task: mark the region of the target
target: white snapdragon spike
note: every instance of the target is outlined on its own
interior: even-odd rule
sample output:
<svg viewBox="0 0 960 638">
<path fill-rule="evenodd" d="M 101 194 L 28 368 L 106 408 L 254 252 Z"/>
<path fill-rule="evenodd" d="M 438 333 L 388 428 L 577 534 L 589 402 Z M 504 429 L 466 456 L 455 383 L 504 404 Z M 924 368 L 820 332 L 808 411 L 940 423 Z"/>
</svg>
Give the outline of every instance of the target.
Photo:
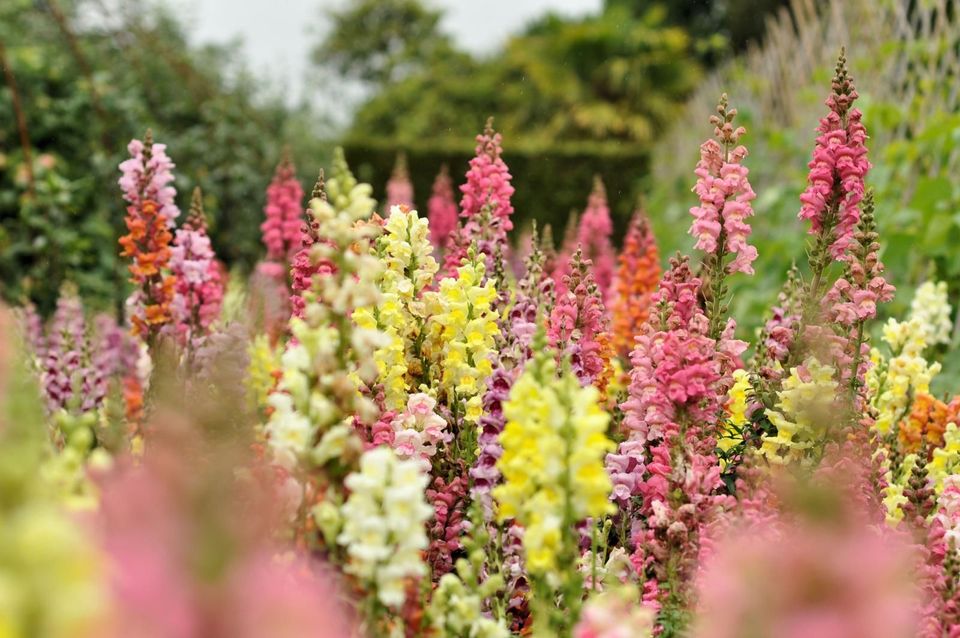
<svg viewBox="0 0 960 638">
<path fill-rule="evenodd" d="M 424 525 L 433 512 L 423 496 L 429 480 L 418 460 L 401 460 L 390 447 L 378 447 L 364 453 L 360 460 L 360 471 L 348 476 L 345 482 L 351 493 L 341 512 L 343 527 L 337 542 L 346 547 L 349 561 L 345 569 L 369 586 L 384 606 L 396 609 L 405 601 L 407 580 L 426 576 L 427 570 L 421 555 L 428 543 Z"/>
<path fill-rule="evenodd" d="M 951 307 L 948 300 L 947 282 L 940 282 L 926 281 L 918 287 L 912 300 L 910 313 L 911 319 L 917 319 L 923 327 L 925 343 L 929 346 L 949 343 L 952 328 L 951 315 Z"/>
</svg>

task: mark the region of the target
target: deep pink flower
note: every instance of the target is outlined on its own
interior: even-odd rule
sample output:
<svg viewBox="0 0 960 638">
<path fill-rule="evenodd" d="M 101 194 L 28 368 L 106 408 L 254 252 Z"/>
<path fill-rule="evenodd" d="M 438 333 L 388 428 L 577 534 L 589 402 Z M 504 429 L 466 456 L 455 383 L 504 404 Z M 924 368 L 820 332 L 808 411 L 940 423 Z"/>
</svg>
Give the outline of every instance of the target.
<svg viewBox="0 0 960 638">
<path fill-rule="evenodd" d="M 264 208 L 265 219 L 260 226 L 263 242 L 267 250 L 266 261 L 281 264 L 279 271 L 285 275 L 288 261 L 300 247 L 303 204 L 303 190 L 296 176 L 296 169 L 286 150 L 266 191 L 266 204 Z"/>
<path fill-rule="evenodd" d="M 431 241 L 437 248 L 445 246 L 448 236 L 457 230 L 458 207 L 454 199 L 452 182 L 446 165 L 444 164 L 435 179 L 432 190 L 432 194 L 428 202 L 428 217 Z"/>
<path fill-rule="evenodd" d="M 820 122 L 812 159 L 809 164 L 808 187 L 800 197 L 802 206 L 798 217 L 811 220 L 810 234 L 829 233 L 829 253 L 835 259 L 843 258 L 860 217 L 860 204 L 865 192 L 865 177 L 871 166 L 867 158 L 866 130 L 861 121 L 862 113 L 852 106 L 858 95 L 852 79 L 847 73 L 845 57 L 841 54 L 832 84 L 832 91 L 825 103 L 831 110 Z"/>
</svg>

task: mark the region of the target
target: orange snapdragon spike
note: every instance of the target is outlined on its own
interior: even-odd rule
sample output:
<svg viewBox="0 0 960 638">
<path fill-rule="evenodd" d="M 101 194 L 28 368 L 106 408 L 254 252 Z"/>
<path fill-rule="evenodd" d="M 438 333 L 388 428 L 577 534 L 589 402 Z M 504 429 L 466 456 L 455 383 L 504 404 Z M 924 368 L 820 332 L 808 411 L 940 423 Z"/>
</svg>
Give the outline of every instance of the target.
<svg viewBox="0 0 960 638">
<path fill-rule="evenodd" d="M 637 212 L 632 219 L 627 233 L 622 251 L 618 259 L 619 263 L 611 299 L 612 325 L 614 336 L 614 345 L 621 356 L 627 356 L 633 347 L 635 337 L 648 317 L 652 294 L 656 291 L 661 273 L 658 248 L 648 221 L 642 213 Z"/>
</svg>

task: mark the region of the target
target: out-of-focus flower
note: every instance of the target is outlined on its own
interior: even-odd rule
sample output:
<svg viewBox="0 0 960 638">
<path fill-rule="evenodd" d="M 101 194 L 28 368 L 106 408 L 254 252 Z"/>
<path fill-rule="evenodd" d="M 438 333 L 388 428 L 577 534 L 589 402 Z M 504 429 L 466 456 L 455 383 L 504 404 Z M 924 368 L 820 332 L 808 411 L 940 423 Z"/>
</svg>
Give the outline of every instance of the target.
<svg viewBox="0 0 960 638">
<path fill-rule="evenodd" d="M 865 525 L 834 529 L 829 525 L 802 522 L 794 525 L 758 527 L 745 532 L 735 531 L 718 549 L 701 582 L 699 597 L 701 611 L 692 634 L 698 638 L 731 638 L 751 635 L 796 638 L 815 636 L 829 638 L 840 637 L 906 638 L 918 635 L 918 603 L 913 576 L 916 566 L 909 548 L 888 534 Z"/>
<path fill-rule="evenodd" d="M 448 238 L 457 228 L 458 207 L 454 199 L 452 181 L 445 163 L 434 181 L 431 197 L 428 201 L 428 216 L 431 242 L 438 248 L 445 246 Z"/>
<path fill-rule="evenodd" d="M 266 204 L 264 208 L 265 219 L 260 226 L 263 242 L 267 250 L 266 260 L 278 264 L 280 276 L 285 276 L 288 261 L 301 246 L 301 231 L 303 208 L 303 190 L 296 176 L 296 170 L 289 154 L 289 150 L 285 150 L 266 193 Z"/>
<path fill-rule="evenodd" d="M 580 218 L 577 233 L 577 240 L 583 252 L 584 258 L 592 264 L 592 274 L 604 301 L 609 301 L 610 290 L 614 274 L 614 250 L 611 240 L 613 228 L 605 187 L 600 177 L 595 176 L 593 188 L 589 196 L 587 207 Z"/>
<path fill-rule="evenodd" d="M 392 174 L 386 186 L 386 206 L 388 210 L 400 205 L 410 208 L 414 208 L 414 194 L 413 185 L 409 177 L 406 155 L 402 152 L 397 155 Z"/>
<path fill-rule="evenodd" d="M 814 357 L 810 357 L 800 366 L 793 368 L 777 394 L 778 401 L 774 409 L 766 409 L 766 416 L 777 429 L 776 436 L 764 436 L 761 452 L 768 460 L 775 463 L 804 462 L 820 443 L 824 442 L 826 433 L 836 414 L 836 392 L 838 384 L 835 378 L 836 371 L 830 366 L 822 364 Z"/>
<path fill-rule="evenodd" d="M 573 632 L 573 638 L 648 638 L 653 636 L 654 622 L 654 615 L 651 610 L 637 603 L 639 595 L 634 587 L 625 586 L 591 595 L 584 606 L 580 619 Z"/>
<path fill-rule="evenodd" d="M 378 447 L 364 453 L 360 460 L 359 471 L 348 476 L 345 483 L 351 492 L 342 509 L 343 527 L 337 541 L 346 547 L 349 558 L 345 570 L 360 580 L 363 585 L 387 607 L 397 609 L 405 602 L 407 581 L 425 576 L 427 571 L 420 553 L 428 546 L 424 525 L 433 512 L 423 497 L 428 480 L 417 460 L 400 460 L 390 448 Z"/>
<path fill-rule="evenodd" d="M 634 344 L 634 339 L 647 319 L 652 301 L 652 296 L 655 291 L 660 278 L 661 271 L 657 245 L 648 220 L 641 212 L 636 212 L 632 218 L 627 232 L 613 284 L 613 292 L 610 303 L 615 346 L 622 357 L 628 355 Z"/>
</svg>

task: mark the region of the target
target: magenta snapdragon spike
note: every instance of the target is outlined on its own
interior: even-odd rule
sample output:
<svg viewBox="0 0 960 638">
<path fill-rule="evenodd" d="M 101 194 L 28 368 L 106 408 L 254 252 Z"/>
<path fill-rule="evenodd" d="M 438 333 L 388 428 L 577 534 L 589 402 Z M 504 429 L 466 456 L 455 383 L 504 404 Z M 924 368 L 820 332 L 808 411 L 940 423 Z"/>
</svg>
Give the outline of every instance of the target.
<svg viewBox="0 0 960 638">
<path fill-rule="evenodd" d="M 516 375 L 514 371 L 508 371 L 498 363 L 488 381 L 488 388 L 483 399 L 483 413 L 479 420 L 480 431 L 478 438 L 478 457 L 468 473 L 473 480 L 470 496 L 481 505 L 484 520 L 493 521 L 493 505 L 491 491 L 498 483 L 501 476 L 496 464 L 503 452 L 499 439 L 505 424 L 502 406 L 507 399 Z"/>
<path fill-rule="evenodd" d="M 593 276 L 605 303 L 609 301 L 610 290 L 615 268 L 615 252 L 611 240 L 613 228 L 605 187 L 600 177 L 596 176 L 594 180 L 593 189 L 588 199 L 588 205 L 581 217 L 577 231 L 577 240 L 582 249 L 584 258 L 592 263 Z"/>
<path fill-rule="evenodd" d="M 172 326 L 179 343 L 193 350 L 200 345 L 220 313 L 224 286 L 220 269 L 207 232 L 206 220 L 202 204 L 201 189 L 195 188 L 192 199 L 190 214 L 184 224 L 176 231 L 171 253 L 170 268 L 176 279 L 175 295 L 172 307 L 174 322 Z"/>
<path fill-rule="evenodd" d="M 406 155 L 402 152 L 398 154 L 392 174 L 386 185 L 386 201 L 387 203 L 385 215 L 387 215 L 394 205 L 401 205 L 410 208 L 414 208 L 414 192 L 413 185 L 409 177 Z"/>
<path fill-rule="evenodd" d="M 741 272 L 753 275 L 752 262 L 757 258 L 757 249 L 747 243 L 751 230 L 747 220 L 754 215 L 751 202 L 756 196 L 747 179 L 748 170 L 743 161 L 747 154 L 746 148 L 738 143 L 745 131 L 744 127 L 734 127 L 733 123 L 737 110 L 727 108 L 727 99 L 724 93 L 718 106 L 718 114 L 710 117 L 716 139 L 709 139 L 700 146 L 700 158 L 695 171 L 697 181 L 693 189 L 701 202 L 689 210 L 694 218 L 689 233 L 697 238 L 696 247 L 713 256 L 717 263 L 714 269 L 718 274 L 722 267 L 724 273 Z M 727 254 L 734 256 L 728 265 L 722 264 Z"/>
<path fill-rule="evenodd" d="M 571 261 L 571 274 L 564 279 L 565 291 L 558 294 L 547 327 L 547 335 L 550 345 L 562 356 L 568 356 L 574 373 L 583 385 L 589 385 L 598 379 L 605 365 L 600 344 L 597 337 L 607 330 L 602 299 L 591 272 L 591 262 L 583 258 L 582 252 L 578 249 Z"/>
<path fill-rule="evenodd" d="M 473 245 L 486 257 L 488 274 L 494 271 L 494 256 L 507 245 L 507 234 L 513 227 L 511 217 L 514 210 L 510 200 L 514 191 L 509 170 L 502 158 L 501 136 L 493 130 L 491 117 L 487 122 L 484 133 L 477 136 L 476 156 L 470 161 L 470 166 L 466 174 L 466 183 L 459 188 L 463 194 L 461 201 L 460 225 L 457 231 L 449 234 L 445 247 L 444 263 L 439 278 L 456 277 L 458 267 Z"/>
<path fill-rule="evenodd" d="M 438 248 L 445 246 L 449 236 L 457 230 L 458 220 L 458 208 L 454 198 L 453 185 L 447 167 L 444 163 L 434 181 L 431 196 L 428 201 L 428 216 L 431 242 Z"/>
<path fill-rule="evenodd" d="M 482 134 L 477 136 L 476 156 L 470 161 L 470 166 L 466 174 L 466 183 L 459 187 L 463 195 L 460 203 L 461 211 L 460 215 L 468 222 L 476 218 L 484 206 L 488 205 L 492 208 L 493 220 L 496 234 L 495 239 L 505 238 L 507 233 L 513 228 L 511 217 L 514 210 L 510 199 L 514 191 L 509 170 L 502 158 L 502 136 L 492 128 L 493 118 L 489 118 Z"/>
<path fill-rule="evenodd" d="M 51 413 L 61 409 L 70 409 L 76 395 L 81 389 L 81 383 L 91 374 L 85 362 L 87 356 L 86 329 L 83 306 L 75 291 L 71 289 L 63 289 L 57 302 L 57 307 L 48 330 L 48 344 L 41 368 L 41 383 L 46 395 L 48 409 Z M 80 402 L 84 397 L 76 397 Z"/>
<path fill-rule="evenodd" d="M 282 159 L 276 168 L 274 176 L 266 192 L 266 204 L 264 208 L 265 219 L 260 226 L 263 242 L 267 250 L 266 261 L 285 265 L 279 272 L 284 273 L 288 261 L 301 246 L 301 231 L 303 207 L 303 190 L 296 176 L 296 169 L 289 155 L 289 151 L 285 150 Z"/>
<path fill-rule="evenodd" d="M 622 405 L 625 417 L 622 425 L 627 436 L 617 453 L 609 456 L 606 464 L 615 481 L 613 498 L 624 506 L 633 495 L 643 497 L 638 512 L 621 509 L 621 515 L 633 517 L 634 565 L 645 584 L 645 599 L 650 603 L 675 605 L 684 600 L 701 551 L 701 536 L 731 505 L 730 497 L 721 495 L 720 468 L 715 453 L 716 439 L 731 373 L 745 344 L 733 340 L 728 327 L 719 342 L 709 336 L 709 321 L 697 303 L 701 282 L 694 277 L 685 258 L 674 258 L 655 295 L 651 321 L 637 338 L 631 358 L 633 363 L 628 400 Z M 654 600 L 664 591 L 672 592 L 668 601 Z M 649 453 L 645 460 L 641 451 L 644 446 Z M 627 475 L 631 468 L 637 473 L 633 477 Z"/>
<path fill-rule="evenodd" d="M 148 130 L 147 143 L 134 139 L 129 143 L 128 148 L 131 158 L 122 162 L 119 167 L 122 174 L 118 182 L 123 192 L 124 198 L 132 208 L 141 208 L 145 202 L 153 202 L 158 208 L 157 214 L 165 219 L 167 227 L 171 229 L 175 226 L 175 220 L 181 213 L 175 202 L 176 190 L 172 183 L 174 179 L 172 171 L 175 165 L 165 152 L 166 144 L 152 142 L 152 138 Z M 144 152 L 149 144 L 149 153 Z"/>
<path fill-rule="evenodd" d="M 802 206 L 798 217 L 812 221 L 810 233 L 821 238 L 833 260 L 842 258 L 851 242 L 860 217 L 860 204 L 865 192 L 865 177 L 871 166 L 867 158 L 866 130 L 861 121 L 862 113 L 852 106 L 858 95 L 852 79 L 846 70 L 846 58 L 842 52 L 837 64 L 831 92 L 825 103 L 831 111 L 820 122 L 812 159 L 809 164 L 808 187 L 800 197 Z"/>
</svg>

